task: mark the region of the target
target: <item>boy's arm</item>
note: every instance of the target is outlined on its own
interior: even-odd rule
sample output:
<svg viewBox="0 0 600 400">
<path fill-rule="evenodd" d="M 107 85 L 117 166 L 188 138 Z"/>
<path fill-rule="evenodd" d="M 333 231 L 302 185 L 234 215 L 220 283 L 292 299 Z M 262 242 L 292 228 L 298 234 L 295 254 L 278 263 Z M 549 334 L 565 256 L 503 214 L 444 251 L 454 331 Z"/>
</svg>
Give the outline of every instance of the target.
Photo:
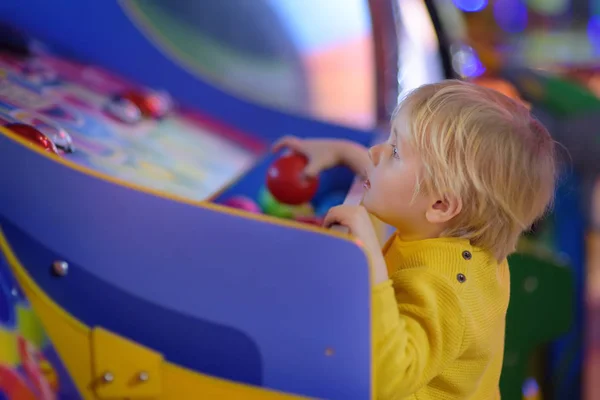
<svg viewBox="0 0 600 400">
<path fill-rule="evenodd" d="M 346 165 L 357 175 L 365 178 L 365 170 L 370 164 L 370 158 L 368 149 L 359 143 L 343 139 L 325 139 L 321 138 L 313 139 L 303 139 L 292 136 L 284 136 L 273 144 L 272 150 L 276 152 L 285 148 L 301 153 L 308 157 L 309 161 L 304 171 L 307 175 L 312 176 L 317 175 L 323 171 L 338 165 Z"/>
<path fill-rule="evenodd" d="M 375 383 L 377 399 L 402 399 L 416 392 L 446 368 L 448 364 L 459 356 L 463 342 L 464 320 L 461 303 L 452 287 L 442 278 L 424 268 L 414 268 L 401 271 L 393 276 L 395 291 L 390 280 L 379 284 L 373 288 L 373 318 L 374 362 L 376 377 Z"/>
</svg>

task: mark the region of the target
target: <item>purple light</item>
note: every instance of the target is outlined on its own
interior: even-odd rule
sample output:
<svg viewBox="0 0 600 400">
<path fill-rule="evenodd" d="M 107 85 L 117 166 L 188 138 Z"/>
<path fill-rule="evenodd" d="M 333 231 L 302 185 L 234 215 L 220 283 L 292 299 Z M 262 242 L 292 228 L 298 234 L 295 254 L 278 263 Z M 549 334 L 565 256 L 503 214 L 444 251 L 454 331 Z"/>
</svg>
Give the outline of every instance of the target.
<svg viewBox="0 0 600 400">
<path fill-rule="evenodd" d="M 468 46 L 464 46 L 461 50 L 454 55 L 453 64 L 455 70 L 465 77 L 471 78 L 475 78 L 481 76 L 485 72 L 485 68 L 474 49 Z"/>
<path fill-rule="evenodd" d="M 494 16 L 500 28 L 509 33 L 515 33 L 522 32 L 526 28 L 528 21 L 528 13 L 527 8 L 521 0 L 503 0 L 495 2 L 493 12 L 494 10 Z"/>
<path fill-rule="evenodd" d="M 453 0 L 455 6 L 462 10 L 466 12 L 477 12 L 483 10 L 488 4 L 488 0 Z"/>
<path fill-rule="evenodd" d="M 481 76 L 485 71 L 485 67 L 480 63 L 475 63 L 473 64 L 465 65 L 462 72 L 464 76 L 472 79 Z"/>
<path fill-rule="evenodd" d="M 528 378 L 525 382 L 522 389 L 523 395 L 526 398 L 533 398 L 539 395 L 540 389 L 539 391 L 539 386 L 535 379 L 533 378 Z"/>
<path fill-rule="evenodd" d="M 600 16 L 595 16 L 590 18 L 587 29 L 587 33 L 591 44 L 594 49 L 595 53 L 600 53 Z"/>
</svg>

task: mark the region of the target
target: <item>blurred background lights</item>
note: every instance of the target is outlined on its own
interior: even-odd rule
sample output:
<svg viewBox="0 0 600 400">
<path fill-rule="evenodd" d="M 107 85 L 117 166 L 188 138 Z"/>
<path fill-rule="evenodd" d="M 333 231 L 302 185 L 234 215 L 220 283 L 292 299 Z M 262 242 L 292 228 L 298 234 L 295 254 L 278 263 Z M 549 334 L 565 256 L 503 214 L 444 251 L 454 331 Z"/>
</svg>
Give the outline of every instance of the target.
<svg viewBox="0 0 600 400">
<path fill-rule="evenodd" d="M 453 0 L 454 4 L 460 9 L 467 12 L 477 12 L 483 10 L 488 4 L 488 0 Z"/>
<path fill-rule="evenodd" d="M 568 10 L 571 2 L 570 0 L 528 0 L 527 3 L 532 10 L 544 15 L 551 16 L 555 16 L 563 14 Z"/>
<path fill-rule="evenodd" d="M 503 30 L 510 33 L 515 33 L 522 32 L 527 27 L 528 19 L 528 11 L 526 5 L 520 0 L 502 0 L 494 3 L 494 17 L 499 27 Z"/>
<path fill-rule="evenodd" d="M 468 78 L 475 78 L 481 76 L 486 70 L 483 64 L 474 49 L 467 45 L 462 45 L 457 49 L 455 49 L 452 61 L 453 69 L 463 77 Z"/>
<path fill-rule="evenodd" d="M 596 54 L 600 54 L 600 16 L 594 16 L 590 18 L 587 29 L 587 34 Z"/>
</svg>

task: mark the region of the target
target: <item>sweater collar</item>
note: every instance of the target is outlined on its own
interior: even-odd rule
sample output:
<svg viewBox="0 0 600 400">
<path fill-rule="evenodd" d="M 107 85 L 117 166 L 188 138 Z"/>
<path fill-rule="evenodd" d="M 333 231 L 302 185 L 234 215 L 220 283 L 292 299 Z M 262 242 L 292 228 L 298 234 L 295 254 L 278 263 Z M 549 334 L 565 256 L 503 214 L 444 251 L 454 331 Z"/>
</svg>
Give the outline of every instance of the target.
<svg viewBox="0 0 600 400">
<path fill-rule="evenodd" d="M 483 251 L 471 245 L 468 239 L 445 237 L 411 241 L 404 241 L 395 232 L 384 248 L 383 252 L 387 259 L 393 258 L 393 263 L 396 268 L 409 268 L 423 266 L 429 266 L 433 264 L 442 265 L 455 265 L 464 263 L 480 257 Z"/>
</svg>

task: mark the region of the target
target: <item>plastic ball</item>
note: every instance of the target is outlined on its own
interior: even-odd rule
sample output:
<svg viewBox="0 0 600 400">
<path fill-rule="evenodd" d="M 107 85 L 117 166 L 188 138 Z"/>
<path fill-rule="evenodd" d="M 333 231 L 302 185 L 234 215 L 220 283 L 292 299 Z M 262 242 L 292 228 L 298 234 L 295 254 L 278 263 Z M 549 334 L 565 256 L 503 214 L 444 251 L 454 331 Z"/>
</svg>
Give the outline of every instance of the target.
<svg viewBox="0 0 600 400">
<path fill-rule="evenodd" d="M 139 122 L 143 117 L 142 113 L 138 107 L 130 100 L 122 97 L 116 96 L 108 101 L 105 107 L 105 112 L 110 116 L 122 122 L 131 124 Z"/>
<path fill-rule="evenodd" d="M 246 211 L 252 213 L 257 213 L 257 214 L 261 213 L 261 209 L 259 205 L 255 201 L 248 197 L 244 196 L 234 196 L 222 202 L 222 205 L 229 207 L 238 209 Z"/>
<path fill-rule="evenodd" d="M 121 94 L 120 96 L 130 101 L 135 104 L 142 114 L 144 116 L 148 118 L 162 118 L 169 113 L 172 107 L 172 101 L 169 95 L 163 92 L 145 92 L 132 90 Z"/>
<path fill-rule="evenodd" d="M 259 197 L 259 203 L 264 213 L 270 215 L 282 218 L 291 218 L 292 216 L 291 206 L 282 204 L 277 201 L 266 188 L 263 187 L 260 192 Z"/>
<path fill-rule="evenodd" d="M 296 206 L 291 206 L 292 208 L 293 217 L 296 218 L 311 218 L 315 216 L 314 208 L 313 208 L 312 204 L 308 203 L 306 203 Z"/>
<path fill-rule="evenodd" d="M 347 193 L 339 191 L 340 192 L 333 192 L 323 197 L 318 203 L 315 207 L 315 214 L 318 216 L 322 216 L 326 215 L 331 208 L 339 205 L 343 204 L 346 198 Z"/>
<path fill-rule="evenodd" d="M 298 222 L 309 224 L 309 225 L 322 226 L 323 221 L 322 218 L 321 218 L 314 216 L 306 216 L 308 217 L 299 216 L 294 219 Z"/>
<path fill-rule="evenodd" d="M 309 203 L 305 203 L 300 205 L 294 206 L 287 204 L 280 203 L 264 186 L 259 193 L 259 202 L 265 214 L 282 218 L 290 219 L 298 217 L 309 217 L 315 214 L 311 204 Z"/>
<path fill-rule="evenodd" d="M 4 126 L 22 138 L 30 142 L 39 146 L 47 152 L 55 154 L 59 154 L 55 144 L 45 135 L 33 126 L 27 124 L 19 123 L 11 123 Z"/>
<path fill-rule="evenodd" d="M 70 135 L 66 130 L 59 126 L 45 121 L 39 118 L 34 118 L 32 122 L 32 126 L 33 126 L 45 135 L 54 143 L 56 147 L 66 152 L 70 153 L 74 152 L 74 148 L 72 139 Z"/>
<path fill-rule="evenodd" d="M 304 169 L 308 163 L 308 159 L 304 155 L 296 153 L 290 153 L 283 156 L 274 161 L 272 165 L 268 168 L 266 183 L 268 189 L 275 198 L 282 203 L 292 205 L 297 205 L 309 202 L 315 195 L 318 189 L 319 181 L 318 177 L 309 177 L 304 174 Z"/>
</svg>

